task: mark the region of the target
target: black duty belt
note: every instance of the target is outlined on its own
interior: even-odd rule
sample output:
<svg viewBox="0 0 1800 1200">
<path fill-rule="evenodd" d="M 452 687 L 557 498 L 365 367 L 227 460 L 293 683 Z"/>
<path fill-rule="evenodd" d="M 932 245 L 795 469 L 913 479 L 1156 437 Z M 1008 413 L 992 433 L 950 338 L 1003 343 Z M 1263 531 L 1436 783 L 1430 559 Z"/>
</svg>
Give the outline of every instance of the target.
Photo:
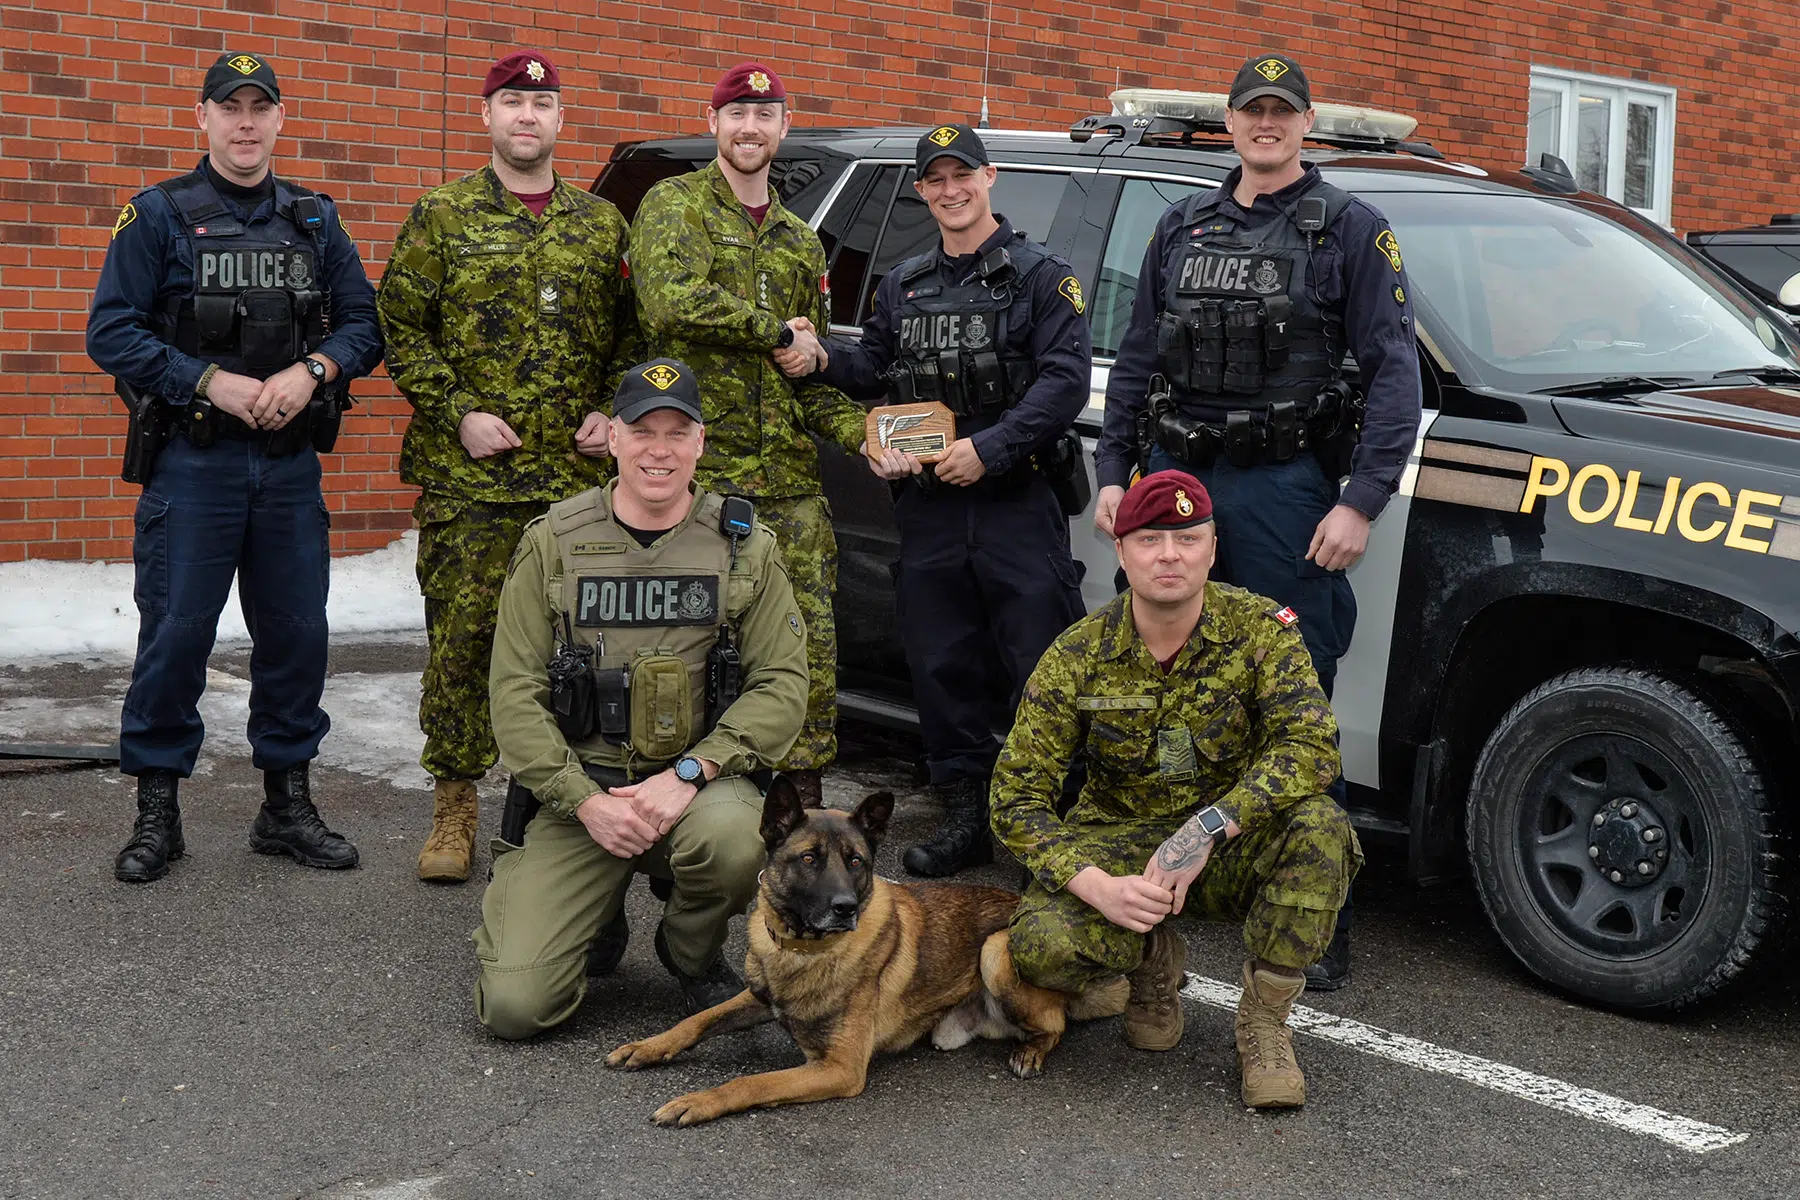
<svg viewBox="0 0 1800 1200">
<path fill-rule="evenodd" d="M 219 439 L 258 444 L 271 456 L 280 457 L 297 453 L 311 443 L 311 410 L 309 406 L 278 430 L 264 430 L 256 428 L 215 406 L 205 409 L 190 407 L 174 411 L 173 430 L 197 446 L 204 447 Z"/>
<path fill-rule="evenodd" d="M 1222 458 L 1241 468 L 1292 462 L 1312 446 L 1307 421 L 1292 403 L 1272 405 L 1260 412 L 1242 410 L 1226 413 L 1222 423 L 1203 422 L 1172 411 L 1155 421 L 1155 439 L 1157 446 L 1185 465 L 1204 469 Z"/>
</svg>

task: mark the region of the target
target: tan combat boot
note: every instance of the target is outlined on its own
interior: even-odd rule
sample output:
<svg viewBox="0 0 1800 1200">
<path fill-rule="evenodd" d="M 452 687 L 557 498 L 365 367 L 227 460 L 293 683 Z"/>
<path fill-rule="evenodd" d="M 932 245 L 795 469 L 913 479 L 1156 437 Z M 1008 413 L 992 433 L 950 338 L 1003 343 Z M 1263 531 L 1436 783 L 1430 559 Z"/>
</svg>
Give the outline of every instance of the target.
<svg viewBox="0 0 1800 1200">
<path fill-rule="evenodd" d="M 1254 1108 L 1300 1107 L 1306 1100 L 1305 1078 L 1297 1064 L 1287 1023 L 1293 1004 L 1306 986 L 1303 975 L 1286 976 L 1255 968 L 1248 960 L 1243 967 L 1243 992 L 1238 1009 L 1235 1029 L 1242 1076 L 1242 1097 L 1245 1105 Z"/>
<path fill-rule="evenodd" d="M 1143 961 L 1128 976 L 1130 997 L 1124 1016 L 1124 1033 L 1127 1043 L 1134 1048 L 1149 1051 L 1168 1051 L 1178 1044 L 1183 1034 L 1184 1018 L 1179 992 L 1185 977 L 1185 943 L 1165 922 L 1156 926 L 1146 935 Z"/>
<path fill-rule="evenodd" d="M 419 856 L 417 873 L 420 880 L 438 882 L 463 882 L 469 875 L 474 841 L 478 825 L 478 797 L 473 781 L 439 779 L 435 784 L 433 828 Z"/>
</svg>

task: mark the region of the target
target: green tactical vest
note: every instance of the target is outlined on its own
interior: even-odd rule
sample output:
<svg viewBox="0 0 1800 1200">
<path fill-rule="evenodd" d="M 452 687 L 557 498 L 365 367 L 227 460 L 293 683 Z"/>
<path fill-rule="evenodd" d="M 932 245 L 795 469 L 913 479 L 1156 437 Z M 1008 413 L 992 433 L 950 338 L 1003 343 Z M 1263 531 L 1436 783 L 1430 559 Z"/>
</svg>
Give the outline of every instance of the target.
<svg viewBox="0 0 1800 1200">
<path fill-rule="evenodd" d="M 684 525 L 648 549 L 612 520 L 609 485 L 557 503 L 548 510 L 550 529 L 556 541 L 560 573 L 549 578 L 550 603 L 560 609 L 577 646 L 593 647 L 596 674 L 624 667 L 630 680 L 630 731 L 623 743 L 596 734 L 573 747 L 585 758 L 632 770 L 678 758 L 706 733 L 706 661 L 723 625 L 735 622 L 754 599 L 756 580 L 741 546 L 737 572 L 732 570 L 730 542 L 719 529 L 722 498 L 696 488 L 694 507 Z"/>
</svg>

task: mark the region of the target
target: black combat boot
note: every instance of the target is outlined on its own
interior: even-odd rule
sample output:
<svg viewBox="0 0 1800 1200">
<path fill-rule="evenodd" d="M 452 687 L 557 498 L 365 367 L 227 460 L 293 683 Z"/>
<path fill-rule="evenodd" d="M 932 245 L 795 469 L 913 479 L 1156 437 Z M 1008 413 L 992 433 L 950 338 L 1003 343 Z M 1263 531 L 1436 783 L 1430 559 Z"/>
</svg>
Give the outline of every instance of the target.
<svg viewBox="0 0 1800 1200">
<path fill-rule="evenodd" d="M 903 857 L 904 868 L 912 874 L 933 877 L 949 876 L 969 867 L 985 865 L 992 861 L 988 802 L 989 778 L 956 780 L 933 788 L 942 797 L 946 810 L 945 822 L 932 840 L 908 850 Z"/>
<path fill-rule="evenodd" d="M 138 814 L 131 839 L 118 855 L 115 862 L 115 877 L 121 881 L 142 883 L 159 879 L 167 873 L 169 861 L 185 856 L 185 844 L 177 800 L 178 779 L 174 772 L 165 770 L 148 770 L 137 777 Z"/>
<path fill-rule="evenodd" d="M 252 849 L 261 854 L 291 856 L 304 865 L 328 869 L 342 869 L 357 866 L 358 852 L 348 840 L 325 826 L 311 799 L 308 764 L 302 763 L 291 767 L 264 772 L 265 800 L 254 822 L 250 844 Z"/>
<path fill-rule="evenodd" d="M 803 809 L 815 809 L 824 807 L 822 788 L 822 771 L 818 769 L 802 769 L 783 772 L 799 794 Z"/>
<path fill-rule="evenodd" d="M 1313 991 L 1333 991 L 1341 989 L 1349 983 L 1350 971 L 1350 929 L 1341 925 L 1336 931 L 1324 955 L 1316 962 L 1305 969 L 1306 988 Z"/>
<path fill-rule="evenodd" d="M 689 976 L 675 964 L 668 949 L 663 925 L 659 922 L 654 937 L 654 946 L 658 959 L 679 984 L 686 1014 L 691 1016 L 731 999 L 744 990 L 744 983 L 727 962 L 723 951 L 716 955 L 707 970 L 699 976 Z"/>
<path fill-rule="evenodd" d="M 625 910 L 622 903 L 619 911 L 613 919 L 599 930 L 589 947 L 585 972 L 590 978 L 608 976 L 617 968 L 629 944 L 630 930 Z"/>
</svg>

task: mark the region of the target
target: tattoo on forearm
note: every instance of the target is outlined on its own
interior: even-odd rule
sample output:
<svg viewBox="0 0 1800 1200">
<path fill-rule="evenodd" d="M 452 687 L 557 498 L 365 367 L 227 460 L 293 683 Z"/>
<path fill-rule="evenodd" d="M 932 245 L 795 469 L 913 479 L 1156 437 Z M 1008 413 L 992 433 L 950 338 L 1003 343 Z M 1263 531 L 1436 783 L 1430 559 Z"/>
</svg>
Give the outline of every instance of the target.
<svg viewBox="0 0 1800 1200">
<path fill-rule="evenodd" d="M 1202 859 L 1211 846 L 1211 839 L 1201 829 L 1196 820 L 1190 820 L 1158 848 L 1156 855 L 1157 865 L 1163 870 L 1177 872 L 1190 867 Z"/>
</svg>

